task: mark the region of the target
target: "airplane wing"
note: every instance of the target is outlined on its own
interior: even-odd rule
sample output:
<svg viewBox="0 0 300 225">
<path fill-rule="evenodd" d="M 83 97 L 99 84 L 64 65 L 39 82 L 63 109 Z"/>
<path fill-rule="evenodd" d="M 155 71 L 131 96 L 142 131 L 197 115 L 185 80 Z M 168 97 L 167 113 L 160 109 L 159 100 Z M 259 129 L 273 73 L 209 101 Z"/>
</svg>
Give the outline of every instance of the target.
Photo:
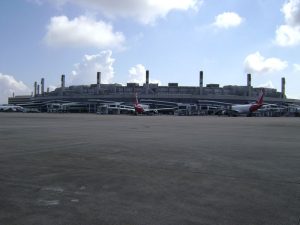
<svg viewBox="0 0 300 225">
<path fill-rule="evenodd" d="M 215 115 L 221 116 L 222 115 L 233 116 L 235 117 L 242 114 L 244 112 L 242 112 L 238 110 L 226 109 L 222 109 L 220 110 L 216 112 L 215 111 Z"/>
<path fill-rule="evenodd" d="M 159 113 L 157 112 L 162 112 L 175 111 L 176 109 L 176 107 L 173 107 L 169 108 L 152 108 L 148 110 L 150 110 Z"/>
</svg>

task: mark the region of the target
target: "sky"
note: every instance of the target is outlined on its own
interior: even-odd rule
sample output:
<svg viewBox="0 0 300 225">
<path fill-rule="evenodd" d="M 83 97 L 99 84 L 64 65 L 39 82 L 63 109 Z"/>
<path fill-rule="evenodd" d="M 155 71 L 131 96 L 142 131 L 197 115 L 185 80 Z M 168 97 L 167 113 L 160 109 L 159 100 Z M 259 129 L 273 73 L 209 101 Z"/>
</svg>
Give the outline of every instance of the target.
<svg viewBox="0 0 300 225">
<path fill-rule="evenodd" d="M 60 74 L 66 74 L 66 86 L 96 83 L 96 71 L 102 72 L 102 83 L 121 83 L 134 82 L 141 83 L 145 82 L 145 69 L 150 70 L 150 82 L 165 85 L 171 82 L 184 86 L 197 86 L 199 82 L 199 71 L 204 70 L 204 84 L 217 83 L 221 85 L 246 85 L 247 73 L 252 73 L 252 86 L 274 88 L 281 91 L 281 77 L 286 77 L 286 97 L 300 99 L 300 0 L 142 0 L 14 0 L 0 2 L 0 103 L 7 103 L 7 96 L 32 94 L 34 82 L 45 78 L 45 86 L 53 90 L 60 85 Z"/>
</svg>

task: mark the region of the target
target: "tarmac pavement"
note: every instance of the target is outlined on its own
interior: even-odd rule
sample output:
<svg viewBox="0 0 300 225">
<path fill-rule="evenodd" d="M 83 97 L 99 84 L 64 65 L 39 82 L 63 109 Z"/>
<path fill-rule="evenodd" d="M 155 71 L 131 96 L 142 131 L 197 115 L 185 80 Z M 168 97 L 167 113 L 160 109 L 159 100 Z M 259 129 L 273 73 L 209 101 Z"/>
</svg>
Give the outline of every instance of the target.
<svg viewBox="0 0 300 225">
<path fill-rule="evenodd" d="M 183 225 L 187 224 L 220 225 L 300 225 L 300 118 L 251 118 L 157 116 L 117 116 L 86 114 L 46 114 L 0 113 L 0 225 L 92 225 L 96 224 L 111 225 Z"/>
</svg>

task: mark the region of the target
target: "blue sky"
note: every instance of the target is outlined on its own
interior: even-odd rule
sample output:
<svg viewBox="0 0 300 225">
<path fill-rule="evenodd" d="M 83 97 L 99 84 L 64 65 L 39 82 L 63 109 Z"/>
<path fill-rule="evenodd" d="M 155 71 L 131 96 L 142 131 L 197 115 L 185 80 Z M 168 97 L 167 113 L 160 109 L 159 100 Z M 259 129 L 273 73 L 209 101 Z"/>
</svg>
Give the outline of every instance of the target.
<svg viewBox="0 0 300 225">
<path fill-rule="evenodd" d="M 165 85 L 169 82 L 177 82 L 181 85 L 196 86 L 199 82 L 199 71 L 204 70 L 204 83 L 218 83 L 222 85 L 246 85 L 246 73 L 251 73 L 253 86 L 273 87 L 279 90 L 281 77 L 286 77 L 286 90 L 288 97 L 300 99 L 300 0 L 170 0 L 17 0 L 13 1 L 0 1 L 0 103 L 6 103 L 7 99 L 13 92 L 17 95 L 32 93 L 34 80 L 39 82 L 43 76 L 46 80 L 46 86 L 53 88 L 59 85 L 61 74 L 66 74 L 67 85 L 96 83 L 96 71 L 101 71 L 103 75 L 102 83 L 111 83 L 144 82 L 145 69 L 150 69 L 150 80 Z"/>
</svg>

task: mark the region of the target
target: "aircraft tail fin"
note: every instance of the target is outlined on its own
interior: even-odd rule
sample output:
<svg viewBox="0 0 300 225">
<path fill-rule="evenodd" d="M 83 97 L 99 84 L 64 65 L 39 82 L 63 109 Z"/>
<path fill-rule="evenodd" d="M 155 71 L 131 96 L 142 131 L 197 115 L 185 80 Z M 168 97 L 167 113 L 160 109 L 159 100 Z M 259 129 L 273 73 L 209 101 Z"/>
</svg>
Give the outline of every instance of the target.
<svg viewBox="0 0 300 225">
<path fill-rule="evenodd" d="M 262 105 L 263 104 L 263 100 L 265 92 L 264 88 L 263 90 L 262 88 L 259 96 L 256 102 L 257 104 Z"/>
</svg>

